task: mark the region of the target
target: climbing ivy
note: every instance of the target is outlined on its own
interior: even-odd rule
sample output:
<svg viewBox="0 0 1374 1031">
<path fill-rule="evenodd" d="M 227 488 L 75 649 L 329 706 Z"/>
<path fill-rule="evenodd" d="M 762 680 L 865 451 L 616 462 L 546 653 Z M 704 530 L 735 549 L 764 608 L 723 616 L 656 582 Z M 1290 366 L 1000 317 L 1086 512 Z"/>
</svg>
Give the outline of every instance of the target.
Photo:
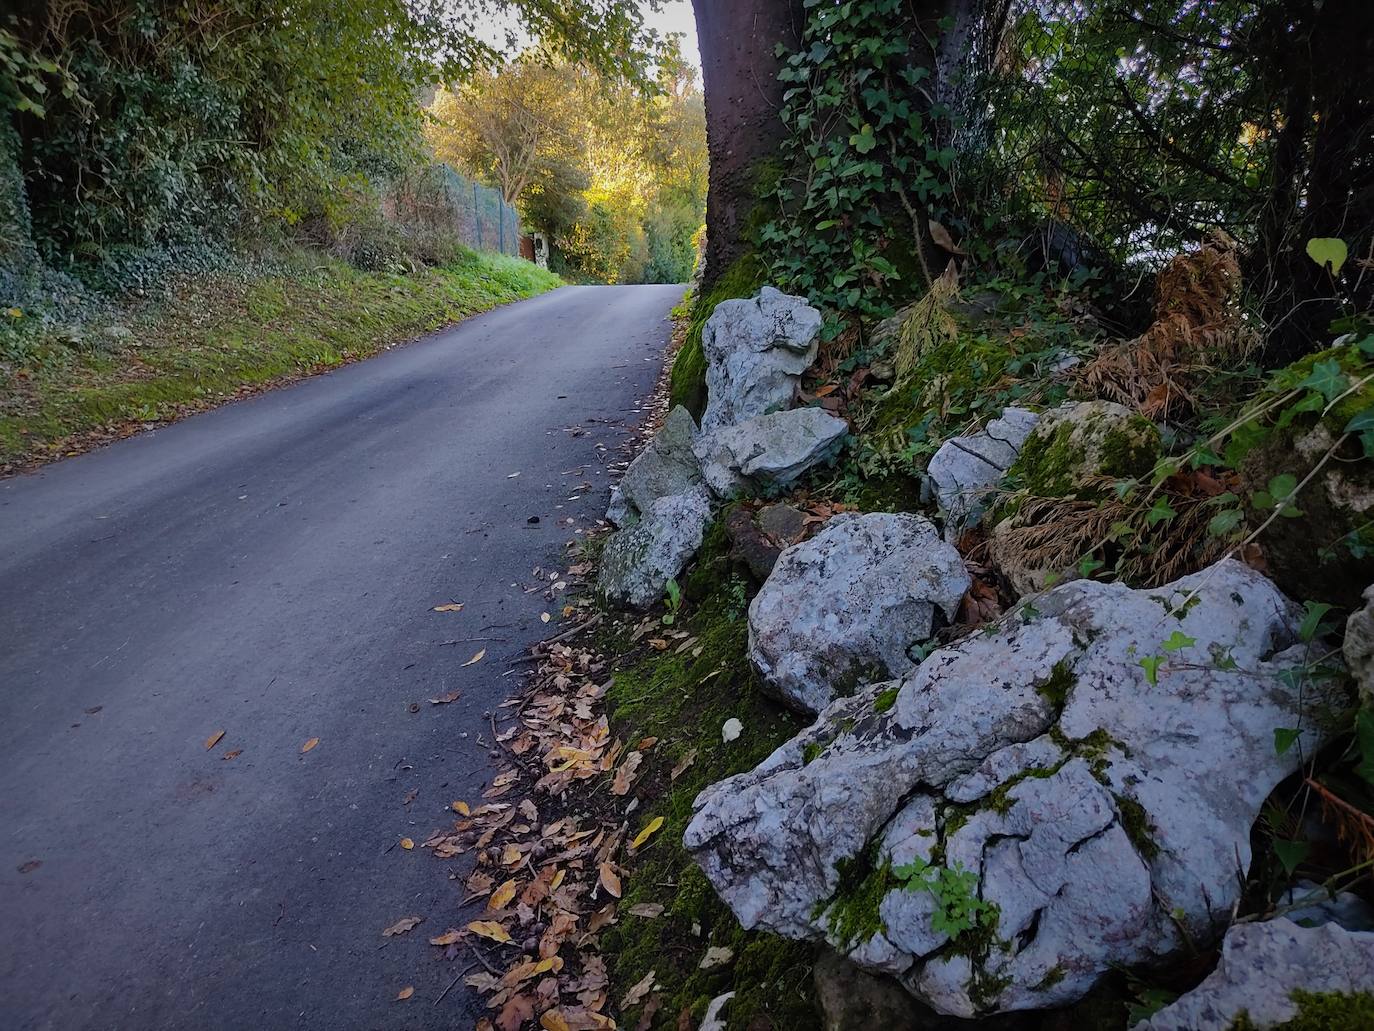
<svg viewBox="0 0 1374 1031">
<path fill-rule="evenodd" d="M 790 54 L 780 46 L 778 53 L 786 61 L 778 77 L 787 84 L 781 116 L 789 131 L 781 150 L 787 170 L 777 187 L 778 216 L 761 229 L 761 242 L 775 280 L 817 303 L 845 314 L 879 318 L 891 313 L 894 298 L 921 294 L 933 275 L 923 248 L 928 220 L 942 217 L 951 194 L 950 173 L 955 151 L 941 144 L 941 128 L 952 116 L 946 105 L 931 99 L 933 46 L 902 0 L 853 0 L 837 4 L 806 0 L 807 18 L 800 49 Z"/>
</svg>

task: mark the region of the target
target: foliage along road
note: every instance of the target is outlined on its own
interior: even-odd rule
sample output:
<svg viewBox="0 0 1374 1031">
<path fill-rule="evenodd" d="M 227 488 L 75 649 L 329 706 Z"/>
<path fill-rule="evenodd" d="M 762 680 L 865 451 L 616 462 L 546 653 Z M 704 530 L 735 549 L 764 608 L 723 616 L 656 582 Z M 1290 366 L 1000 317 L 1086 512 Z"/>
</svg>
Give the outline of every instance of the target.
<svg viewBox="0 0 1374 1031">
<path fill-rule="evenodd" d="M 7 1028 L 383 1028 L 471 1025 L 480 1005 L 458 984 L 437 1008 L 432 1003 L 457 972 L 426 941 L 454 923 L 460 886 L 426 850 L 402 847 L 452 821 L 451 801 L 476 798 L 490 773 L 488 712 L 514 689 L 511 660 L 549 632 L 540 614 L 558 611 L 548 575 L 566 567 L 565 542 L 606 507 L 606 461 L 654 383 L 680 287 L 570 287 L 486 314 L 401 349 L 0 484 L 0 1026 Z M 413 914 L 427 917 L 414 932 L 384 939 L 382 930 Z"/>
</svg>

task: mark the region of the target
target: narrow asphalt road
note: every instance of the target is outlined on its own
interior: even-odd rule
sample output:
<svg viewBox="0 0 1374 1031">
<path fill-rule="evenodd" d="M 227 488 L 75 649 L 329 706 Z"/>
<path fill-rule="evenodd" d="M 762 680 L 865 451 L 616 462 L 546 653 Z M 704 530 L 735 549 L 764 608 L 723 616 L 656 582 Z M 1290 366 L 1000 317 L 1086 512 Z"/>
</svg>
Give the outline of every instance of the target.
<svg viewBox="0 0 1374 1031">
<path fill-rule="evenodd" d="M 502 309 L 366 361 L 0 483 L 0 1028 L 13 1029 L 469 1028 L 481 1009 L 461 985 L 433 1004 L 460 967 L 444 963 L 426 940 L 456 923 L 459 885 L 427 850 L 396 847 L 451 821 L 450 802 L 475 797 L 491 773 L 485 717 L 516 685 L 510 660 L 550 631 L 540 620 L 549 571 L 566 569 L 565 543 L 605 509 L 608 481 L 598 443 L 615 452 L 658 372 L 678 287 L 570 287 Z M 382 929 L 409 914 L 426 917 L 416 932 L 384 940 Z M 461 700 L 443 706 L 427 700 L 455 690 Z M 464 604 L 460 613 L 431 611 L 448 602 Z M 461 665 L 484 646 L 483 662 Z M 414 998 L 392 1001 L 409 984 Z"/>
</svg>

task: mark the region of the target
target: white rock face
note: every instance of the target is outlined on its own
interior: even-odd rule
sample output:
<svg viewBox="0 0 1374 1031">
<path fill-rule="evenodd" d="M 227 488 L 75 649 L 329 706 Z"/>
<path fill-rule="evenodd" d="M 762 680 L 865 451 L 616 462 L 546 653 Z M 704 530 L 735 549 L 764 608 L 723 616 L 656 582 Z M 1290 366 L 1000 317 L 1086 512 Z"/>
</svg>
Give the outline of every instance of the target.
<svg viewBox="0 0 1374 1031">
<path fill-rule="evenodd" d="M 944 542 L 928 519 L 910 514 L 835 515 L 818 536 L 784 550 L 749 609 L 749 656 L 768 686 L 786 705 L 814 714 L 840 695 L 852 693 L 856 686 L 905 674 L 915 665 L 908 650 L 931 637 L 937 609 L 951 619 L 971 580 L 956 549 Z"/>
<path fill-rule="evenodd" d="M 702 482 L 702 473 L 693 448 L 696 431 L 695 423 L 686 408 L 678 405 L 670 412 L 661 428 L 645 450 L 632 461 L 614 492 L 607 514 L 608 520 L 621 527 L 631 525 L 660 498 L 689 492 Z"/>
<path fill-rule="evenodd" d="M 1061 585 L 983 632 L 934 653 L 903 679 L 832 703 L 812 726 L 750 771 L 710 787 L 699 796 L 683 841 L 742 924 L 802 939 L 824 939 L 863 968 L 896 974 L 913 994 L 940 1012 L 961 1017 L 1066 1004 L 1082 997 L 1109 968 L 1159 959 L 1192 942 L 1212 942 L 1224 927 L 1250 861 L 1249 831 L 1268 792 L 1325 741 L 1323 718 L 1344 701 L 1338 679 L 1282 676 L 1301 667 L 1307 647 L 1297 641 L 1298 612 L 1264 576 L 1230 560 L 1163 588 L 1142 590 L 1084 580 Z M 964 877 L 967 896 L 987 903 L 991 943 L 948 930 L 959 892 L 904 884 L 889 869 L 940 856 L 947 878 Z M 1301 727 L 1302 747 L 1275 754 L 1274 728 Z M 878 897 L 877 913 L 855 923 L 851 907 Z M 1140 660 L 1164 656 L 1151 684 Z"/>
<path fill-rule="evenodd" d="M 1200 985 L 1144 1022 L 1135 1024 L 1135 1031 L 1212 1031 L 1231 1027 L 1240 1015 L 1248 1016 L 1250 1026 L 1263 1029 L 1281 1026 L 1299 1015 L 1299 1005 L 1291 998 L 1295 989 L 1314 994 L 1374 992 L 1374 933 L 1352 933 L 1333 923 L 1307 929 L 1281 916 L 1264 922 L 1236 925 L 1226 933 L 1218 966 Z"/>
<path fill-rule="evenodd" d="M 808 304 L 804 298 L 787 295 L 771 287 L 764 287 L 755 298 L 724 301 L 717 305 L 703 329 L 702 342 L 707 364 L 708 403 L 700 427 L 706 432 L 791 406 L 799 377 L 816 358 L 821 320 L 820 312 Z"/>
<path fill-rule="evenodd" d="M 818 408 L 802 408 L 756 416 L 738 424 L 720 427 L 701 434 L 696 443 L 696 455 L 707 483 L 721 498 L 731 498 L 751 486 L 789 486 L 809 469 L 835 456 L 849 430 L 846 422 Z"/>
<path fill-rule="evenodd" d="M 638 522 L 611 535 L 603 551 L 597 587 L 611 601 L 645 609 L 662 598 L 668 581 L 678 575 L 700 546 L 705 528 L 711 517 L 710 494 L 704 485 L 653 501 Z"/>
<path fill-rule="evenodd" d="M 1039 416 L 1025 409 L 1007 408 L 978 434 L 948 439 L 930 460 L 926 473 L 940 508 L 945 514 L 945 538 L 954 541 L 963 531 L 976 525 L 984 512 L 986 494 L 1001 481 L 1019 453 L 1021 446 L 1035 426 Z"/>
</svg>

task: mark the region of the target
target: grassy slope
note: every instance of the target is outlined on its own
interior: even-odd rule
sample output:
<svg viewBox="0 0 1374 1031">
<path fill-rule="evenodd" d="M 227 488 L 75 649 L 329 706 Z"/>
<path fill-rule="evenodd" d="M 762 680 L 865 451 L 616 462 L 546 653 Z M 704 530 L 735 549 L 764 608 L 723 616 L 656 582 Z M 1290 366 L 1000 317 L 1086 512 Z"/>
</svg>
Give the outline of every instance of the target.
<svg viewBox="0 0 1374 1031">
<path fill-rule="evenodd" d="M 375 354 L 382 348 L 511 301 L 531 296 L 560 285 L 559 277 L 515 257 L 468 252 L 452 265 L 407 275 L 363 271 L 317 254 L 297 254 L 285 270 L 252 278 L 218 276 L 188 281 L 167 302 L 132 313 L 127 324 L 133 335 L 113 348 L 75 348 L 59 343 L 45 345 L 22 366 L 0 365 L 0 472 L 35 464 L 132 432 L 142 423 L 163 421 L 210 407 L 225 400 Z"/>
</svg>

